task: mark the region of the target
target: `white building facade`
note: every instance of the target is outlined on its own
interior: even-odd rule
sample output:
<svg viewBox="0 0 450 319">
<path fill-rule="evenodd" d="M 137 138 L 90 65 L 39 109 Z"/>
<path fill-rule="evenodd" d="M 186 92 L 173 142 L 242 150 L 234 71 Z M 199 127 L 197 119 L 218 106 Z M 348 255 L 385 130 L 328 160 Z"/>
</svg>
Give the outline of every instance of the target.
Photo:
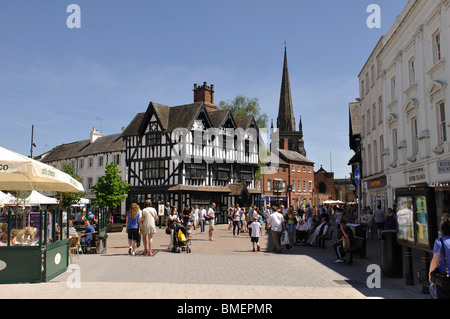
<svg viewBox="0 0 450 319">
<path fill-rule="evenodd" d="M 360 88 L 363 182 L 363 205 L 369 205 L 373 209 L 379 204 L 386 208 L 395 205 L 395 189 L 423 185 L 434 188 L 436 192 L 436 206 L 439 217 L 443 209 L 450 204 L 450 148 L 448 130 L 450 115 L 450 103 L 448 83 L 450 74 L 450 23 L 450 0 L 410 0 L 387 34 L 380 39 L 359 76 Z"/>
<path fill-rule="evenodd" d="M 60 145 L 54 148 L 49 152 L 42 155 L 40 161 L 62 170 L 66 163 L 70 163 L 80 178 L 86 193 L 84 197 L 92 200 L 96 197 L 90 188 L 97 183 L 98 179 L 105 174 L 105 168 L 107 163 L 113 162 L 117 164 L 120 171 L 122 180 L 127 181 L 127 168 L 125 158 L 125 144 L 120 134 L 104 136 L 104 134 L 98 131 L 94 127 L 88 139 Z M 120 207 L 120 213 L 125 216 L 126 212 L 125 200 Z"/>
</svg>

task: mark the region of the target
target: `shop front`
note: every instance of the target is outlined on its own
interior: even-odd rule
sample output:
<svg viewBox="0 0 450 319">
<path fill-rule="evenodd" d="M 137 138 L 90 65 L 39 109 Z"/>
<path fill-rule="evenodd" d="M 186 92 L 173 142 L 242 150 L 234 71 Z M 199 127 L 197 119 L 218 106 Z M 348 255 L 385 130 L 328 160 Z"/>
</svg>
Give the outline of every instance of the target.
<svg viewBox="0 0 450 319">
<path fill-rule="evenodd" d="M 389 202 L 388 198 L 387 181 L 386 176 L 379 176 L 381 177 L 374 178 L 366 181 L 367 193 L 366 202 L 374 212 L 376 209 L 380 205 L 382 210 L 386 211 L 391 205 Z"/>
</svg>

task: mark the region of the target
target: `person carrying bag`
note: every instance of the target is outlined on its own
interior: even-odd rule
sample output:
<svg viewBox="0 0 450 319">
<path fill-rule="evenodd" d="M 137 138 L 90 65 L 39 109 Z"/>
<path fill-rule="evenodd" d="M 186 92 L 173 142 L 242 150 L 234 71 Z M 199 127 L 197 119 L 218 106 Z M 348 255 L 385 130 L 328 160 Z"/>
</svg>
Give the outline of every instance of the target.
<svg viewBox="0 0 450 319">
<path fill-rule="evenodd" d="M 442 237 L 437 239 L 434 244 L 433 253 L 433 258 L 431 262 L 430 267 L 429 279 L 430 283 L 436 285 L 438 299 L 450 299 L 450 275 L 448 267 L 449 260 L 450 234 L 450 220 L 448 216 L 446 216 L 444 221 L 441 226 Z"/>
<path fill-rule="evenodd" d="M 430 274 L 430 278 L 432 282 L 439 286 L 444 288 L 449 287 L 450 277 L 448 267 L 446 260 L 446 256 L 444 243 L 442 238 L 439 238 L 441 242 L 441 249 L 445 266 L 445 271 L 442 271 L 437 268 L 432 272 Z"/>
</svg>

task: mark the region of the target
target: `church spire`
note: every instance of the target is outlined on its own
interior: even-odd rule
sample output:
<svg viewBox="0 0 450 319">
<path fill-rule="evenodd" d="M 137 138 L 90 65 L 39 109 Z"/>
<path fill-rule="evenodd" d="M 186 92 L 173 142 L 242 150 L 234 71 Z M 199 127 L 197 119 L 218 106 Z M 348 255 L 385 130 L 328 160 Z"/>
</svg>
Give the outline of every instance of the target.
<svg viewBox="0 0 450 319">
<path fill-rule="evenodd" d="M 285 42 L 284 62 L 283 71 L 281 88 L 279 108 L 277 122 L 277 126 L 280 131 L 295 131 L 295 120 L 294 118 L 292 101 L 290 84 L 287 60 L 287 56 L 286 41 Z"/>
</svg>

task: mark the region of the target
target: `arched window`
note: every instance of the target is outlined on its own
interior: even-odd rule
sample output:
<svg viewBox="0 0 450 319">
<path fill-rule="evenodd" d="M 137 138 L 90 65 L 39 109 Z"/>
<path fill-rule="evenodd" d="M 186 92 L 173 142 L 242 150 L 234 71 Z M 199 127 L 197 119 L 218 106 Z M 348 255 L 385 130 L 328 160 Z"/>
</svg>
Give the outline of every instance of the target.
<svg viewBox="0 0 450 319">
<path fill-rule="evenodd" d="M 319 193 L 325 194 L 326 192 L 326 184 L 324 182 L 320 182 L 319 185 L 318 190 L 319 188 Z"/>
</svg>

